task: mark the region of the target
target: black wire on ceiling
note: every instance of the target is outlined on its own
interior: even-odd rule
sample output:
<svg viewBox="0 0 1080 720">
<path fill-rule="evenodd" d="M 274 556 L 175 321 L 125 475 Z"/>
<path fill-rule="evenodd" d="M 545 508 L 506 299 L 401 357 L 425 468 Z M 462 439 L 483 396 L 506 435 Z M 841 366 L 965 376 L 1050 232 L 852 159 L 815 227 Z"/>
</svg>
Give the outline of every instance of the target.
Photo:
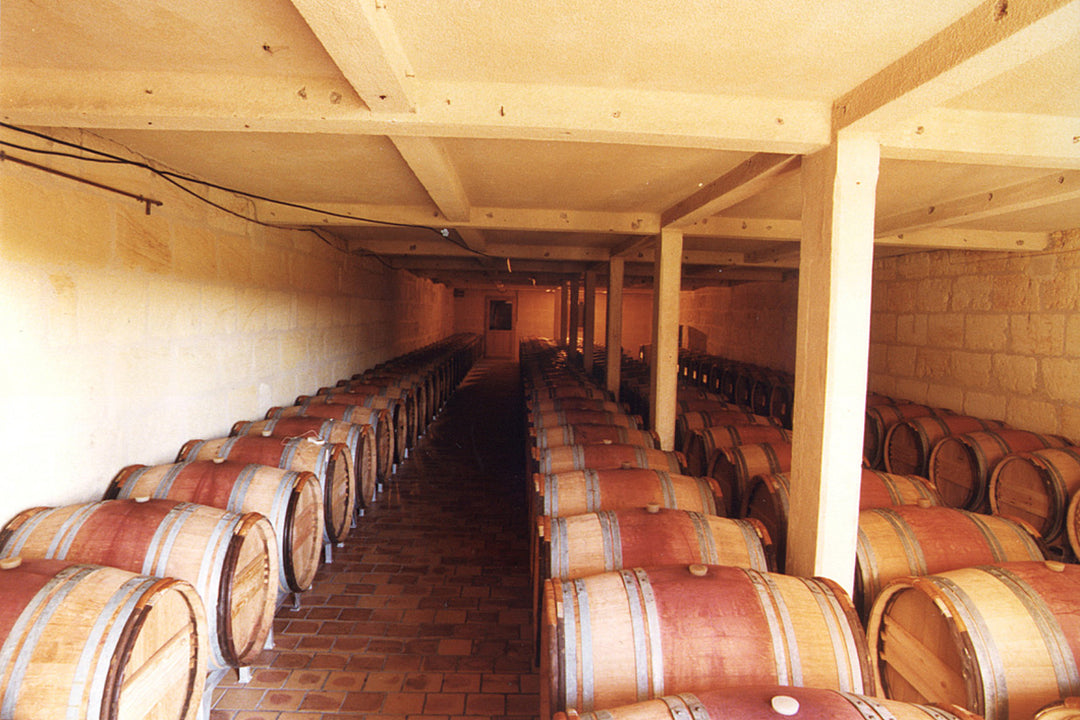
<svg viewBox="0 0 1080 720">
<path fill-rule="evenodd" d="M 407 228 L 427 231 L 471 253 L 488 258 L 496 257 L 470 247 L 464 242 L 456 238 L 450 229 L 417 224 L 395 222 L 334 212 L 303 204 L 285 201 L 233 188 L 168 170 L 161 169 L 144 162 L 133 160 L 7 123 L 0 122 L 1 127 L 60 145 L 99 156 L 93 157 L 25 146 L 0 139 L 0 145 L 34 153 L 68 158 L 88 162 L 126 165 L 144 169 L 165 180 L 177 188 L 201 201 L 233 216 L 266 227 L 281 227 L 235 211 L 198 194 L 181 183 L 191 183 L 252 199 L 332 217 L 365 222 L 384 226 Z M 392 267 L 375 253 L 365 250 L 365 254 L 371 255 L 388 267 Z M 326 238 L 315 232 L 326 243 Z M 303 228 L 311 232 L 315 230 Z"/>
</svg>

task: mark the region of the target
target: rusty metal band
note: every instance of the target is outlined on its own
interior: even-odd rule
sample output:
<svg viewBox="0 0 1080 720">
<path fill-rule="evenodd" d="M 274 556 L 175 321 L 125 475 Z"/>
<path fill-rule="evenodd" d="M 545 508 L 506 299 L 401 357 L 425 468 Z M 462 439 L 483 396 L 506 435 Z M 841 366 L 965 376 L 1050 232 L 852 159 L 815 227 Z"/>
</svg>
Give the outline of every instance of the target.
<svg viewBox="0 0 1080 720">
<path fill-rule="evenodd" d="M 765 618 L 770 632 L 776 682 L 780 685 L 800 685 L 802 681 L 797 662 L 793 664 L 790 660 L 792 650 L 798 653 L 789 620 L 786 616 L 786 608 L 779 603 L 774 589 L 764 573 L 752 570 L 743 569 L 757 595 L 762 612 Z"/>
</svg>

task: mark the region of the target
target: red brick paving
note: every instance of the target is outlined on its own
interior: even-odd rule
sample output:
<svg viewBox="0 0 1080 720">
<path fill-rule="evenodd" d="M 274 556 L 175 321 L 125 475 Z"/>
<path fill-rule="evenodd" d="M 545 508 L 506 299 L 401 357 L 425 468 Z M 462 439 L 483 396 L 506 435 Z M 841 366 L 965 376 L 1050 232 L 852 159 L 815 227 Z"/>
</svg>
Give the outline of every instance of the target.
<svg viewBox="0 0 1080 720">
<path fill-rule="evenodd" d="M 321 566 L 313 588 L 302 596 L 300 610 L 282 606 L 275 617 L 275 647 L 262 653 L 249 683 L 242 685 L 229 676 L 214 690 L 211 720 L 339 720 L 347 718 L 413 720 L 534 719 L 538 714 L 538 678 L 532 666 L 531 610 L 523 448 L 522 396 L 516 363 L 481 360 L 477 364 L 425 435 L 341 548 L 334 548 L 334 563 Z"/>
</svg>

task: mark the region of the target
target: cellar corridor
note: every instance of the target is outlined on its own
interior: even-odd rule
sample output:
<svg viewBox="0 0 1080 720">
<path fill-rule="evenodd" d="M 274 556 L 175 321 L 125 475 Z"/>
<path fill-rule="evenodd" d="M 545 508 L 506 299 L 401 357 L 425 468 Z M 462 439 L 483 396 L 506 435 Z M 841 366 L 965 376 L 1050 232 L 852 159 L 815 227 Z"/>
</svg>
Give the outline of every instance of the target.
<svg viewBox="0 0 1080 720">
<path fill-rule="evenodd" d="M 264 652 L 245 685 L 228 676 L 214 692 L 211 720 L 322 720 L 353 718 L 535 718 L 538 710 L 538 678 L 532 667 L 523 396 L 516 362 L 480 359 L 473 368 L 341 548 L 334 548 L 333 564 L 322 566 L 311 590 L 303 594 L 300 608 L 280 607 L 274 625 L 274 648 Z"/>
</svg>

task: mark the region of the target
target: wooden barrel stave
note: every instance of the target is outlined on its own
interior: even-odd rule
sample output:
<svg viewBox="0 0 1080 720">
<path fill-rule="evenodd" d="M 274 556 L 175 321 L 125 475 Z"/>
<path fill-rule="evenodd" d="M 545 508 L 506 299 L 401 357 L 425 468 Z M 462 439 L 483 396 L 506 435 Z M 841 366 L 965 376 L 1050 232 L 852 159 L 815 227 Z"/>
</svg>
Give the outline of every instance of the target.
<svg viewBox="0 0 1080 720">
<path fill-rule="evenodd" d="M 883 467 L 883 455 L 885 439 L 888 432 L 892 427 L 903 420 L 915 417 L 943 414 L 948 412 L 934 407 L 910 403 L 895 405 L 887 405 L 868 406 L 865 415 L 864 438 L 863 454 L 873 468 Z"/>
<path fill-rule="evenodd" d="M 620 426 L 601 424 L 577 424 L 575 425 L 566 425 L 532 431 L 536 447 L 543 449 L 568 445 L 609 444 L 629 444 L 654 449 L 659 448 L 659 442 L 654 431 L 632 429 Z"/>
<path fill-rule="evenodd" d="M 690 510 L 715 515 L 721 500 L 717 496 L 718 488 L 711 479 L 694 477 L 650 469 L 635 469 L 595 470 L 591 469 L 550 475 L 535 475 L 534 480 L 538 496 L 538 514 L 554 517 L 559 517 L 597 511 L 642 507 L 656 503 L 663 508 Z"/>
<path fill-rule="evenodd" d="M 998 421 L 958 415 L 928 415 L 906 419 L 895 424 L 886 431 L 883 459 L 886 470 L 891 473 L 902 474 L 911 474 L 929 477 L 929 457 L 936 443 L 948 436 L 983 430 L 1003 429 L 1004 424 Z"/>
<path fill-rule="evenodd" d="M 757 424 L 735 423 L 717 425 L 693 431 L 686 443 L 684 453 L 687 459 L 688 473 L 692 475 L 703 475 L 708 473 L 710 461 L 718 450 L 743 445 L 771 442 L 791 442 L 791 432 L 772 424 Z"/>
<path fill-rule="evenodd" d="M 625 444 L 603 444 L 601 445 L 567 445 L 537 450 L 536 455 L 539 465 L 539 473 L 549 474 L 588 469 L 656 469 L 678 474 L 684 472 L 685 462 L 681 453 L 671 452 Z"/>
<path fill-rule="evenodd" d="M 1048 544 L 1064 548 L 1067 542 L 1066 519 L 1070 499 L 1080 488 L 1080 447 L 1066 447 L 1032 451 L 1028 453 L 1016 453 L 1003 458 L 990 476 L 989 501 L 993 513 L 1020 519 L 1032 525 Z"/>
<path fill-rule="evenodd" d="M 743 507 L 751 479 L 758 475 L 787 473 L 791 468 L 791 443 L 782 441 L 775 441 L 720 448 L 715 452 L 709 466 L 708 476 L 716 480 L 726 503 L 725 511 L 721 513 L 730 517 L 738 515 Z"/>
<path fill-rule="evenodd" d="M 192 720 L 199 716 L 208 658 L 208 626 L 203 604 L 193 586 L 181 580 L 149 577 L 110 567 L 74 564 L 56 560 L 23 559 L 16 567 L 0 570 L 0 706 L 4 717 L 93 719 L 108 718 L 159 720 Z"/>
<path fill-rule="evenodd" d="M 179 464 L 151 466 L 134 465 L 123 468 L 112 480 L 103 499 L 131 499 L 139 496 L 203 504 L 237 513 L 257 512 L 267 517 L 273 526 L 278 539 L 279 559 L 279 604 L 287 592 L 302 592 L 310 589 L 318 567 L 324 526 L 322 490 L 318 480 L 312 472 L 284 470 L 263 465 L 228 462 L 193 461 Z"/>
<path fill-rule="evenodd" d="M 314 403 L 306 405 L 270 408 L 266 416 L 266 420 L 293 417 L 306 417 L 334 419 L 370 427 L 374 436 L 376 477 L 379 483 L 386 483 L 392 473 L 395 454 L 395 435 L 390 410 L 367 408 L 361 406 L 330 403 L 324 404 Z"/>
<path fill-rule="evenodd" d="M 560 410 L 558 411 L 548 411 L 530 412 L 528 418 L 531 425 L 538 429 L 545 429 L 567 425 L 592 424 L 616 425 L 632 429 L 639 429 L 642 425 L 637 417 L 621 412 L 610 412 L 590 410 Z"/>
<path fill-rule="evenodd" d="M 237 514 L 201 505 L 165 500 L 114 500 L 52 508 L 33 508 L 16 515 L 0 532 L 0 555 L 105 565 L 144 575 L 174 577 L 192 583 L 207 608 L 212 608 L 209 636 L 210 667 L 221 668 L 250 664 L 263 648 L 271 629 L 278 585 L 278 552 L 273 528 L 266 518 L 256 513 Z"/>
<path fill-rule="evenodd" d="M 392 432 L 394 437 L 393 448 L 394 453 L 393 462 L 398 463 L 404 461 L 408 448 L 412 447 L 411 426 L 409 409 L 401 399 L 384 395 L 376 395 L 353 393 L 336 393 L 332 395 L 299 396 L 294 403 L 306 411 L 321 404 L 336 405 L 349 405 L 376 410 L 386 410 L 389 414 Z"/>
</svg>

